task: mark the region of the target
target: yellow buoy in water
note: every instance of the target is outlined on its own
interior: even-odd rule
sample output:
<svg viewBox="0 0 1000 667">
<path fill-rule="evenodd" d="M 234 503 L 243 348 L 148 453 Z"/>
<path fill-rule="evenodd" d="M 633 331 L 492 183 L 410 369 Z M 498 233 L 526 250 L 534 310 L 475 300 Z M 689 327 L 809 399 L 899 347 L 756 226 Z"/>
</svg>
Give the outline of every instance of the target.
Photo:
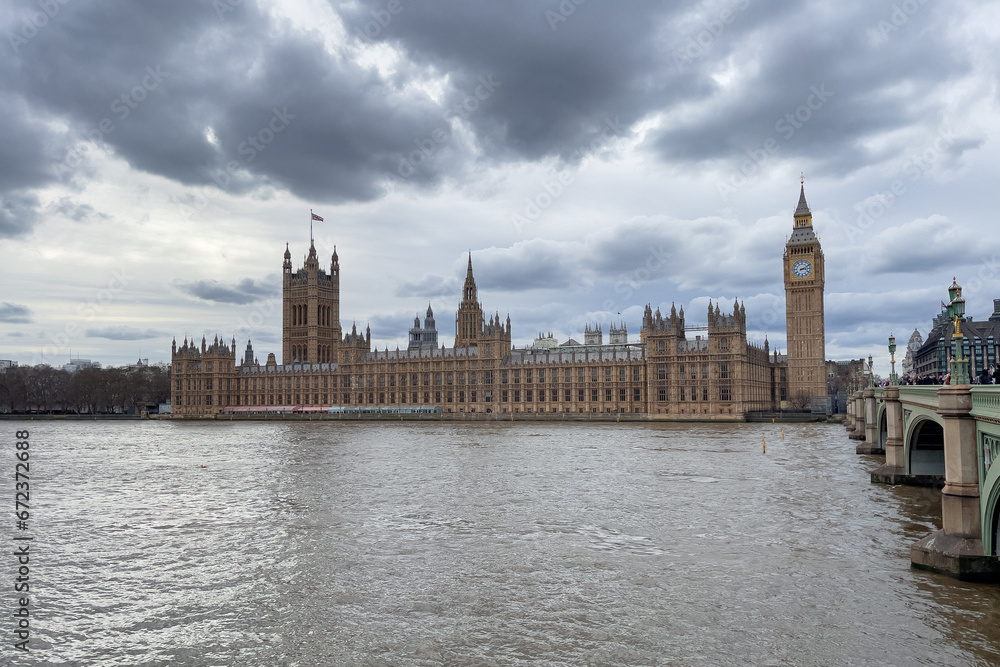
<svg viewBox="0 0 1000 667">
<path fill-rule="evenodd" d="M 207 468 L 207 465 L 203 464 L 202 463 L 201 468 Z"/>
</svg>

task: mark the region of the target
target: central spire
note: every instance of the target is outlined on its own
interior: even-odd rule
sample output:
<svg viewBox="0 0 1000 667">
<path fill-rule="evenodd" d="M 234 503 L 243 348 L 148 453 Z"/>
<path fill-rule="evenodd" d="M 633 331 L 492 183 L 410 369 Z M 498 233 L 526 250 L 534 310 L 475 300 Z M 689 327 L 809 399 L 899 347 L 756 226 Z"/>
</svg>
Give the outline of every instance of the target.
<svg viewBox="0 0 1000 667">
<path fill-rule="evenodd" d="M 794 215 L 797 218 L 801 216 L 811 216 L 811 212 L 807 203 L 804 192 L 804 172 L 800 176 L 800 197 Z"/>
<path fill-rule="evenodd" d="M 463 300 L 475 302 L 477 299 L 477 290 L 474 277 L 470 250 L 468 258 L 467 273 L 463 289 Z"/>
</svg>

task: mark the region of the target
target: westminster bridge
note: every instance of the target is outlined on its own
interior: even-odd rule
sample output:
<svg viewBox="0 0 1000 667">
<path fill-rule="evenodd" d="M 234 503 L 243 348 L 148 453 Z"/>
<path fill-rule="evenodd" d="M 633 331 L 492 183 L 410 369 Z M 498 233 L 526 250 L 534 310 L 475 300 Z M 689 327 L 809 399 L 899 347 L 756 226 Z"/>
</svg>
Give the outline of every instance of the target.
<svg viewBox="0 0 1000 667">
<path fill-rule="evenodd" d="M 997 557 L 1000 538 L 1000 465 L 992 466 L 1000 454 L 1000 385 L 918 385 L 871 387 L 854 393 L 848 401 L 846 426 L 852 439 L 858 440 L 857 453 L 885 455 L 885 464 L 872 472 L 872 482 L 942 487 L 942 529 L 925 537 L 911 547 L 911 562 L 914 567 L 931 570 L 966 580 L 1000 581 L 1000 561 Z"/>
</svg>

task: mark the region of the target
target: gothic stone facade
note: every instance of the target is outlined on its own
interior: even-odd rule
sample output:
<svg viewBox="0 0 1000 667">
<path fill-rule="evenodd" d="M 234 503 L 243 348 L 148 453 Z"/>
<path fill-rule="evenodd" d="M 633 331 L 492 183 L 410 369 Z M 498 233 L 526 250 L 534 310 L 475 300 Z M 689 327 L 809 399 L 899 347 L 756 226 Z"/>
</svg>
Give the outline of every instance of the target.
<svg viewBox="0 0 1000 667">
<path fill-rule="evenodd" d="M 784 261 L 788 294 L 789 355 L 779 355 L 747 341 L 745 307 L 735 302 L 731 312 L 709 303 L 706 326 L 686 327 L 683 307 L 666 315 L 646 305 L 639 342 L 627 342 L 627 335 L 613 336 L 609 345 L 592 335 L 583 343 L 512 348 L 510 318 L 483 314 L 470 257 L 456 320 L 454 347 L 419 344 L 436 337 L 430 309 L 418 343 L 394 351 L 371 349 L 371 331 L 342 333 L 339 320 L 339 258 L 334 250 L 329 273 L 320 267 L 315 247 L 311 245 L 303 267 L 294 273 L 288 248 L 284 260 L 282 364 L 271 353 L 261 365 L 248 342 L 242 359 L 237 359 L 236 342 L 211 341 L 174 343 L 171 365 L 173 414 L 178 417 L 213 417 L 233 408 L 269 410 L 298 407 L 319 411 L 332 406 L 439 406 L 443 413 L 497 417 L 517 414 L 544 417 L 637 415 L 650 420 L 744 420 L 746 413 L 787 407 L 784 399 L 793 391 L 826 394 L 823 330 L 823 259 L 812 229 L 803 191 Z M 809 260 L 811 281 L 800 263 Z"/>
</svg>

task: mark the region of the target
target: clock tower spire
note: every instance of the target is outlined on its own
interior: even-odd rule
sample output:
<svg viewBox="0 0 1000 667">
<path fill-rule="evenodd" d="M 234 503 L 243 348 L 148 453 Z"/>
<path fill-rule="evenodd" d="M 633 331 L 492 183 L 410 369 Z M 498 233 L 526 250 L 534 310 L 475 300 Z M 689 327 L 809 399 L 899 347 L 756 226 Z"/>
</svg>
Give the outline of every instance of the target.
<svg viewBox="0 0 1000 667">
<path fill-rule="evenodd" d="M 788 397 L 793 403 L 808 406 L 815 403 L 812 398 L 827 398 L 825 351 L 824 297 L 825 275 L 824 257 L 819 240 L 814 233 L 811 212 L 804 195 L 804 174 L 800 179 L 800 196 L 794 214 L 793 232 L 786 242 L 783 258 L 786 305 L 786 328 L 788 363 Z"/>
</svg>

